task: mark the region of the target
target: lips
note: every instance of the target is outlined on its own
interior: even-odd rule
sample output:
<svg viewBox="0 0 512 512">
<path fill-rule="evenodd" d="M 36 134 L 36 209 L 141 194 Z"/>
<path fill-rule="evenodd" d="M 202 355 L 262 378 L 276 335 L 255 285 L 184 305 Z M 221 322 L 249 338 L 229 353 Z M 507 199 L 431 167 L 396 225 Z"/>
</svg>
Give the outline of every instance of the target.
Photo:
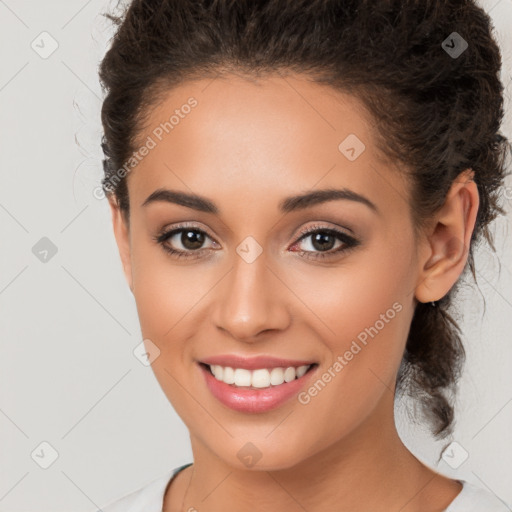
<svg viewBox="0 0 512 512">
<path fill-rule="evenodd" d="M 252 370 L 267 368 L 269 369 L 276 368 L 297 367 L 316 364 L 318 362 L 310 359 L 302 360 L 278 358 L 266 355 L 262 355 L 251 357 L 247 357 L 235 354 L 227 354 L 209 357 L 199 360 L 199 362 L 212 366 L 213 365 L 219 365 L 219 366 Z"/>
<path fill-rule="evenodd" d="M 283 406 L 307 386 L 318 372 L 318 365 L 314 364 L 305 374 L 288 382 L 260 389 L 252 387 L 238 387 L 219 380 L 212 374 L 207 364 L 198 361 L 196 366 L 212 396 L 225 406 L 235 411 L 243 413 L 264 413 Z M 287 363 L 300 364 L 307 361 L 296 361 L 272 358 L 264 358 L 257 361 L 250 359 L 250 364 L 260 365 L 259 361 L 274 364 L 282 364 Z"/>
</svg>

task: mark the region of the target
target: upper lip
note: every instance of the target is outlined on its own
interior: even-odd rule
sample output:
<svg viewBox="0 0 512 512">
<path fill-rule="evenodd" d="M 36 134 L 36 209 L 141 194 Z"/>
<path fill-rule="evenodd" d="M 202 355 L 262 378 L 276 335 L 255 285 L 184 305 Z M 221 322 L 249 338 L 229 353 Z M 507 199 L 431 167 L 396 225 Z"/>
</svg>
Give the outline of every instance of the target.
<svg viewBox="0 0 512 512">
<path fill-rule="evenodd" d="M 279 367 L 286 368 L 291 366 L 296 367 L 315 364 L 315 361 L 305 360 L 301 361 L 299 360 L 278 358 L 270 356 L 264 355 L 249 357 L 233 354 L 224 354 L 201 359 L 199 362 L 210 365 L 219 365 L 224 367 L 228 367 L 246 369 L 250 370 L 266 368 L 274 368 Z"/>
</svg>

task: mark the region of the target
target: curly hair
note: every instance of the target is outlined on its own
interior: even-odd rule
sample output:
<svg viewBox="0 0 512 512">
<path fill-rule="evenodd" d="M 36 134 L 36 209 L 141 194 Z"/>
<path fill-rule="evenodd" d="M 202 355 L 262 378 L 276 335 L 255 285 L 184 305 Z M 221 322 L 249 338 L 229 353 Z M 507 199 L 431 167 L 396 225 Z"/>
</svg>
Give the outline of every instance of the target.
<svg viewBox="0 0 512 512">
<path fill-rule="evenodd" d="M 117 26 L 111 45 L 100 65 L 100 82 L 106 95 L 102 107 L 104 167 L 103 189 L 127 214 L 129 206 L 126 176 L 118 171 L 132 154 L 151 108 L 173 87 L 188 80 L 236 73 L 251 77 L 274 73 L 298 73 L 359 99 L 371 118 L 373 135 L 384 158 L 399 165 L 411 184 L 410 210 L 416 235 L 445 202 L 450 187 L 464 169 L 473 169 L 480 200 L 466 265 L 476 282 L 473 249 L 483 236 L 495 252 L 489 225 L 498 215 L 506 213 L 499 204 L 500 189 L 506 175 L 506 158 L 510 151 L 509 141 L 499 132 L 503 116 L 503 87 L 500 80 L 501 56 L 488 14 L 472 0 L 225 0 L 133 0 L 118 15 L 105 14 Z M 453 431 L 455 393 L 465 358 L 460 328 L 449 311 L 460 280 L 434 306 L 417 302 L 396 382 L 396 394 L 405 391 L 421 405 L 421 410 L 437 439 Z M 447 51 L 455 46 L 454 39 L 468 46 L 459 56 Z"/>
</svg>

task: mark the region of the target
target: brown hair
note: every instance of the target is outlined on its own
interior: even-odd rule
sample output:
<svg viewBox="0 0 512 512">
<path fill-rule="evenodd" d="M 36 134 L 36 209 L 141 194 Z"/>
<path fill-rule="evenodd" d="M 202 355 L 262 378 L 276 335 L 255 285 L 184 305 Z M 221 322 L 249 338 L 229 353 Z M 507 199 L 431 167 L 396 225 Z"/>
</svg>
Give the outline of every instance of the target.
<svg viewBox="0 0 512 512">
<path fill-rule="evenodd" d="M 116 174 L 133 153 L 147 113 L 170 88 L 192 78 L 204 78 L 232 72 L 252 77 L 272 73 L 296 72 L 358 98 L 370 113 L 381 152 L 407 172 L 412 187 L 411 210 L 416 234 L 443 204 L 451 185 L 463 170 L 472 168 L 481 199 L 468 256 L 468 266 L 476 283 L 473 248 L 482 235 L 495 251 L 488 224 L 505 211 L 498 205 L 510 144 L 499 132 L 503 116 L 503 87 L 499 78 L 502 56 L 492 35 L 490 18 L 474 1 L 462 0 L 252 0 L 134 0 L 118 15 L 106 14 L 118 27 L 100 67 L 100 81 L 106 93 L 102 109 L 104 165 L 104 193 L 113 197 L 125 214 L 130 210 L 125 176 Z M 418 400 L 435 436 L 444 437 L 453 430 L 454 411 L 452 399 L 465 357 L 458 324 L 448 312 L 460 281 L 435 305 L 417 303 L 403 358 L 397 377 L 397 392 L 405 390 Z M 462 49 L 465 41 L 469 46 L 458 56 L 449 50 L 457 45 Z"/>
</svg>

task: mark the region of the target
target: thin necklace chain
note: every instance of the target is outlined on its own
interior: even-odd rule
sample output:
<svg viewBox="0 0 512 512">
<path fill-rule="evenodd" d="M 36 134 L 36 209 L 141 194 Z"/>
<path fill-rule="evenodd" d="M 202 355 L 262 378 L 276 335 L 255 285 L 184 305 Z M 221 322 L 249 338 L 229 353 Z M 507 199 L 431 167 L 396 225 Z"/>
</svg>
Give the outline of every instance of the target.
<svg viewBox="0 0 512 512">
<path fill-rule="evenodd" d="M 186 499 L 187 494 L 188 494 L 191 483 L 192 480 L 194 475 L 195 470 L 195 466 L 196 465 L 192 464 L 193 469 L 192 470 L 192 474 L 191 476 L 184 495 L 180 509 L 180 511 L 181 511 L 185 512 L 184 508 L 184 504 Z"/>
</svg>

